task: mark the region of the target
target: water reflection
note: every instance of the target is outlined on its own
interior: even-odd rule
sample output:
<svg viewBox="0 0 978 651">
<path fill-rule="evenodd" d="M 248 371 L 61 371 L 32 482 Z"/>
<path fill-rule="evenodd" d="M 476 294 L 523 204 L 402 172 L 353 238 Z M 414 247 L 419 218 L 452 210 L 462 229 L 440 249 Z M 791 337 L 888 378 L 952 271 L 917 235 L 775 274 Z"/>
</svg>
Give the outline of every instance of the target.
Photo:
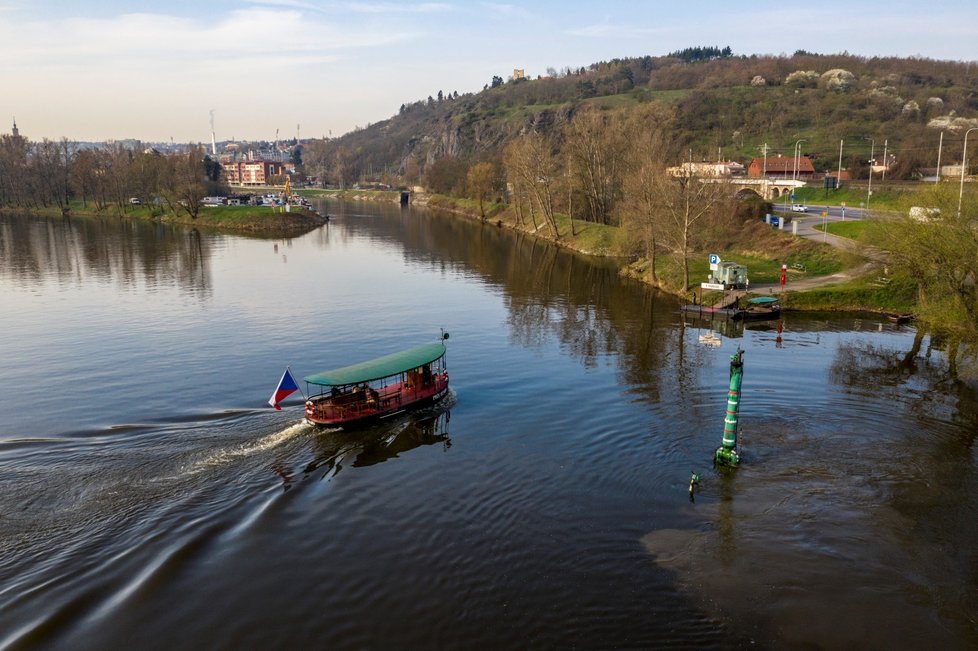
<svg viewBox="0 0 978 651">
<path fill-rule="evenodd" d="M 26 287 L 34 287 L 40 282 L 54 282 L 60 285 L 77 286 L 92 280 L 111 281 L 125 287 L 161 287 L 173 285 L 198 295 L 209 295 L 211 288 L 209 264 L 213 240 L 196 229 L 188 230 L 150 223 L 93 218 L 45 218 L 5 214 L 0 217 L 0 277 L 8 277 Z"/>
<path fill-rule="evenodd" d="M 753 412 L 747 421 L 746 461 L 736 472 L 714 471 L 704 481 L 694 508 L 706 527 L 653 530 L 641 539 L 660 567 L 673 571 L 680 585 L 708 609 L 715 608 L 754 638 L 784 646 L 813 645 L 830 649 L 858 644 L 875 648 L 914 647 L 965 648 L 978 639 L 978 631 L 966 613 L 978 612 L 978 595 L 974 591 L 977 555 L 972 542 L 978 534 L 973 498 L 978 482 L 973 450 L 978 427 L 975 388 L 951 379 L 947 357 L 920 352 L 929 349 L 927 336 L 919 332 L 901 348 L 878 338 L 847 337 L 838 341 L 828 371 L 826 392 L 807 394 L 802 401 L 769 413 Z M 802 336 L 817 320 L 799 321 L 796 329 Z M 745 405 L 756 405 L 756 393 L 746 392 Z M 863 322 L 865 332 L 878 331 L 877 323 Z"/>
<path fill-rule="evenodd" d="M 487 282 L 503 289 L 508 315 L 509 334 L 513 343 L 531 348 L 542 346 L 554 338 L 586 368 L 593 368 L 604 356 L 619 356 L 624 361 L 618 366 L 629 384 L 641 385 L 653 402 L 658 394 L 658 381 L 683 334 L 675 329 L 679 304 L 675 298 L 638 283 L 623 282 L 618 274 L 616 261 L 587 259 L 535 237 L 431 211 L 408 209 L 380 204 L 375 209 L 389 218 L 381 219 L 360 214 L 356 205 L 330 202 L 328 212 L 336 217 L 328 235 L 321 230 L 315 235 L 324 246 L 357 235 L 396 245 L 408 260 L 442 272 L 477 274 Z M 683 355 L 681 366 L 688 371 L 702 362 L 702 355 Z"/>
<path fill-rule="evenodd" d="M 315 458 L 305 468 L 305 475 L 317 474 L 321 479 L 330 479 L 341 471 L 346 464 L 352 467 L 367 467 L 390 460 L 419 447 L 440 444 L 446 452 L 452 445 L 448 429 L 452 413 L 448 409 L 435 407 L 403 418 L 395 422 L 387 422 L 362 430 L 343 431 L 337 430 L 324 430 L 316 433 L 313 443 Z"/>
</svg>

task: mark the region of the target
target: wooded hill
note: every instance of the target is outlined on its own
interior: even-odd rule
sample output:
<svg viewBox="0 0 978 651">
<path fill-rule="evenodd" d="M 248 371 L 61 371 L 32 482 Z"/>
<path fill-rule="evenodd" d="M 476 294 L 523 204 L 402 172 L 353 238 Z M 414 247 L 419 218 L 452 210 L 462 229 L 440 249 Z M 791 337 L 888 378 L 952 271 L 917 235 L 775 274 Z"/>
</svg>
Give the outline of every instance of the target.
<svg viewBox="0 0 978 651">
<path fill-rule="evenodd" d="M 361 179 L 414 184 L 440 159 L 451 159 L 465 169 L 478 161 L 498 162 L 505 144 L 520 133 L 537 132 L 547 135 L 557 133 L 581 108 L 590 105 L 628 110 L 643 104 L 658 104 L 671 115 L 676 158 L 700 160 L 730 159 L 746 163 L 768 145 L 768 156 L 792 155 L 795 141 L 804 139 L 801 152 L 812 157 L 816 170 L 835 170 L 838 164 L 840 140 L 844 140 L 843 165 L 856 179 L 865 176 L 873 138 L 876 159 L 881 162 L 884 140 L 892 166 L 887 179 L 910 179 L 921 168 L 936 167 L 939 132 L 945 131 L 942 164 L 960 163 L 964 129 L 978 125 L 978 64 L 915 58 L 865 58 L 847 54 L 821 55 L 800 51 L 791 56 L 732 56 L 728 48 L 690 48 L 667 56 L 617 59 L 574 70 L 568 69 L 532 79 L 493 79 L 482 92 L 466 94 L 436 91 L 426 99 L 402 105 L 397 116 L 330 140 L 308 143 L 303 154 L 307 172 L 344 186 Z"/>
</svg>

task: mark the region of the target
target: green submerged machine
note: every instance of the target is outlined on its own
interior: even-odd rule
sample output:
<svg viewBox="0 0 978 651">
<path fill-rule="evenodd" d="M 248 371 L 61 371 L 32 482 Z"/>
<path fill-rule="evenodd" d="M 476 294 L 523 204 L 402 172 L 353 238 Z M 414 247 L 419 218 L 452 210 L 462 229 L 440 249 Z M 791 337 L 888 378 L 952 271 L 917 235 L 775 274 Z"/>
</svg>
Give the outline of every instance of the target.
<svg viewBox="0 0 978 651">
<path fill-rule="evenodd" d="M 730 366 L 728 398 L 724 422 L 722 445 L 716 450 L 714 460 L 715 464 L 735 467 L 739 465 L 739 455 L 737 449 L 737 436 L 739 408 L 743 375 L 743 351 L 739 349 L 730 357 Z"/>
</svg>

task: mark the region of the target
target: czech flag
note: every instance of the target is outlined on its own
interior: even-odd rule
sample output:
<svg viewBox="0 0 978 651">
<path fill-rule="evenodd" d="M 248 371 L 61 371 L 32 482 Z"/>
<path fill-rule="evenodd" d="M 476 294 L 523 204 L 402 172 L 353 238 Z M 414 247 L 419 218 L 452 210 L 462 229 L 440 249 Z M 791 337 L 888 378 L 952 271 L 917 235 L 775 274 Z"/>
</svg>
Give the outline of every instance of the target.
<svg viewBox="0 0 978 651">
<path fill-rule="evenodd" d="M 276 389 L 268 401 L 271 407 L 272 406 L 277 410 L 281 410 L 279 403 L 287 397 L 298 390 L 298 386 L 294 378 L 291 373 L 289 368 L 286 368 L 281 379 Z"/>
</svg>

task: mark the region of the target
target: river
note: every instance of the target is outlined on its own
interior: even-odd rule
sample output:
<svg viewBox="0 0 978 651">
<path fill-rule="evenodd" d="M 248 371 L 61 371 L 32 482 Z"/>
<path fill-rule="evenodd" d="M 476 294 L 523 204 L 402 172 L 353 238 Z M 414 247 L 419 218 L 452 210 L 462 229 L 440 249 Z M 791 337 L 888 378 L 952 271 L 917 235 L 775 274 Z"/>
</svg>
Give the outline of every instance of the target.
<svg viewBox="0 0 978 651">
<path fill-rule="evenodd" d="M 293 240 L 264 240 L 122 221 L 0 218 L 0 648 L 248 648 L 411 649 L 761 647 L 975 648 L 978 644 L 978 404 L 971 389 L 950 379 L 944 341 L 875 318 L 787 314 L 782 322 L 720 328 L 682 322 L 674 299 L 617 276 L 613 267 L 489 225 L 415 209 L 369 204 L 329 204 L 332 223 Z M 434 340 L 446 329 L 452 394 L 441 406 L 359 432 L 320 431 L 304 424 L 298 394 L 278 413 L 265 404 L 286 364 L 299 377 Z M 743 348 L 742 467 L 718 472 L 710 463 L 722 436 L 729 357 Z M 703 479 L 693 502 L 687 481 L 695 470 Z"/>
</svg>

